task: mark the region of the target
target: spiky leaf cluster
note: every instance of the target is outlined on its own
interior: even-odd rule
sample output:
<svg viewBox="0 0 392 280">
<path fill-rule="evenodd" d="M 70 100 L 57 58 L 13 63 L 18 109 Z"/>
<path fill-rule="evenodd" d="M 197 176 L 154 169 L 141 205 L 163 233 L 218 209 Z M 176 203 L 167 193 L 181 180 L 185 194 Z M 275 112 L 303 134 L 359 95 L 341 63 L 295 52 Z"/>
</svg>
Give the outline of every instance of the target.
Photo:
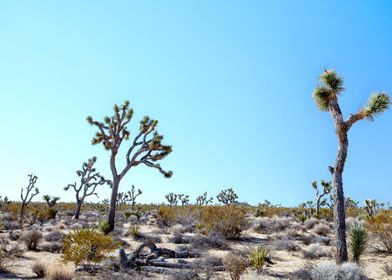
<svg viewBox="0 0 392 280">
<path fill-rule="evenodd" d="M 366 116 L 369 120 L 373 121 L 375 117 L 376 116 L 382 113 L 389 108 L 390 104 L 391 104 L 389 96 L 385 93 L 381 92 L 382 93 L 374 93 L 369 97 L 367 106 L 364 109 Z"/>
<path fill-rule="evenodd" d="M 315 89 L 313 93 L 313 98 L 318 108 L 322 111 L 329 111 L 329 104 L 331 100 L 337 99 L 337 95 L 339 95 L 344 88 L 343 86 L 343 82 L 342 78 L 338 76 L 334 70 L 325 70 L 320 76 L 320 80 L 319 84 Z"/>
</svg>

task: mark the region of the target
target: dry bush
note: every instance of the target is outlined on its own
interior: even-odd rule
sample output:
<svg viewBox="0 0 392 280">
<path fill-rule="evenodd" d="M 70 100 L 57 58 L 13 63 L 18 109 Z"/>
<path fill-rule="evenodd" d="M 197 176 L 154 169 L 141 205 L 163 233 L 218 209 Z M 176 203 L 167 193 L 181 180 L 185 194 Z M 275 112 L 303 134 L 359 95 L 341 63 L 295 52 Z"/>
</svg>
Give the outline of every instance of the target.
<svg viewBox="0 0 392 280">
<path fill-rule="evenodd" d="M 50 266 L 49 267 L 47 273 L 49 277 L 50 280 L 72 280 L 74 276 L 74 275 L 73 271 L 66 267 L 60 264 L 54 264 Z"/>
<path fill-rule="evenodd" d="M 304 222 L 304 227 L 309 230 L 310 229 L 311 229 L 317 225 L 319 224 L 320 220 L 316 218 L 313 217 L 309 219 Z"/>
<path fill-rule="evenodd" d="M 380 250 L 387 252 L 388 254 L 392 254 L 392 217 L 385 212 L 381 212 L 376 216 L 374 217 L 369 219 L 366 224 L 366 227 L 372 234 L 378 242 L 382 247 L 382 249 Z"/>
<path fill-rule="evenodd" d="M 243 208 L 233 205 L 226 205 L 224 206 L 203 206 L 201 209 L 201 223 L 205 232 L 208 233 L 212 232 L 217 233 L 229 240 L 235 239 L 239 237 L 241 233 L 247 225 L 246 221 L 245 212 Z"/>
<path fill-rule="evenodd" d="M 292 229 L 298 227 L 299 227 L 299 223 L 294 219 L 291 217 L 283 217 L 273 216 L 275 217 L 267 218 L 269 217 L 259 218 L 255 219 L 254 223 L 253 228 L 256 232 L 263 233 L 269 233 L 267 234 L 273 233 L 280 232 L 284 231 L 289 228 Z"/>
<path fill-rule="evenodd" d="M 42 234 L 40 231 L 36 230 L 32 230 L 24 233 L 23 234 L 21 238 L 25 244 L 28 250 L 36 251 L 38 246 L 42 239 Z"/>
<path fill-rule="evenodd" d="M 54 231 L 49 233 L 44 236 L 45 241 L 50 242 L 54 242 L 58 241 L 62 238 L 64 234 L 62 232 L 58 231 Z"/>
<path fill-rule="evenodd" d="M 234 280 L 239 280 L 241 275 L 245 272 L 249 265 L 248 261 L 244 256 L 230 252 L 223 260 L 223 262 L 224 270 L 229 273 L 231 279 Z"/>
<path fill-rule="evenodd" d="M 58 242 L 52 242 L 48 243 L 45 243 L 39 246 L 42 251 L 54 253 L 60 253 L 62 249 L 62 243 Z"/>
<path fill-rule="evenodd" d="M 318 244 L 311 244 L 307 249 L 303 251 L 303 257 L 306 259 L 319 259 L 323 257 L 330 257 L 331 255 L 331 254 L 322 249 L 320 245 Z"/>
<path fill-rule="evenodd" d="M 370 280 L 366 276 L 361 268 L 356 264 L 347 262 L 341 265 L 337 265 L 336 263 L 332 262 L 324 262 L 317 265 L 309 263 L 292 274 L 290 279 L 301 280 L 330 280 L 334 279 L 343 280 Z"/>
<path fill-rule="evenodd" d="M 392 276 L 392 265 L 388 264 L 384 264 L 383 269 L 385 273 L 389 276 Z"/>
<path fill-rule="evenodd" d="M 300 249 L 300 248 L 294 241 L 287 239 L 282 239 L 280 240 L 276 240 L 272 242 L 272 247 L 274 250 L 281 251 L 299 251 Z"/>
<path fill-rule="evenodd" d="M 44 264 L 40 262 L 35 262 L 32 267 L 32 271 L 36 274 L 37 278 L 43 278 L 47 275 L 46 264 Z"/>
<path fill-rule="evenodd" d="M 3 252 L 0 247 L 0 273 L 6 272 L 10 269 L 11 265 L 11 263 L 9 259 L 4 252 Z"/>
<path fill-rule="evenodd" d="M 325 237 L 313 234 L 314 233 L 309 233 L 311 234 L 306 234 L 301 237 L 300 239 L 303 243 L 304 245 L 317 244 L 317 243 L 322 244 L 326 246 L 330 246 L 331 244 L 331 238 L 327 237 Z"/>
<path fill-rule="evenodd" d="M 9 234 L 9 239 L 13 241 L 15 241 L 19 240 L 20 236 L 21 236 L 21 232 L 19 231 L 10 231 Z"/>
<path fill-rule="evenodd" d="M 83 229 L 71 232 L 63 237 L 63 241 L 62 260 L 65 262 L 72 262 L 76 265 L 86 265 L 90 263 L 95 263 L 99 262 L 104 259 L 106 255 L 119 247 L 119 244 L 114 242 L 111 237 L 103 234 L 92 229 Z"/>
<path fill-rule="evenodd" d="M 160 225 L 165 226 L 169 226 L 173 221 L 175 216 L 174 211 L 174 207 L 164 206 L 160 206 L 157 210 L 157 215 L 156 217 L 159 224 Z"/>
<path fill-rule="evenodd" d="M 214 232 L 209 232 L 206 236 L 202 235 L 197 235 L 191 238 L 190 242 L 194 248 L 203 249 L 212 249 L 210 248 L 225 250 L 229 248 L 229 246 L 228 242 L 225 237 L 224 237 L 218 233 Z"/>
<path fill-rule="evenodd" d="M 322 224 L 318 224 L 314 226 L 313 231 L 317 234 L 323 236 L 327 236 L 331 231 L 331 229 L 329 225 L 324 223 L 320 223 Z"/>
</svg>

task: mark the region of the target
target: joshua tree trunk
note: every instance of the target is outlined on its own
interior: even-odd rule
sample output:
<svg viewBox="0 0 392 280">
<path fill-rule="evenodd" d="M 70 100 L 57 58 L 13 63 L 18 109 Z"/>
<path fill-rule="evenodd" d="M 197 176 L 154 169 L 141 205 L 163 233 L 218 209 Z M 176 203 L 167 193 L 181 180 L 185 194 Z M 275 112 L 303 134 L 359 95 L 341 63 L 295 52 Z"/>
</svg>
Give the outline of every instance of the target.
<svg viewBox="0 0 392 280">
<path fill-rule="evenodd" d="M 80 215 L 81 207 L 83 202 L 81 200 L 77 199 L 75 211 L 73 219 L 76 220 L 78 220 Z"/>
<path fill-rule="evenodd" d="M 342 176 L 347 155 L 348 143 L 346 123 L 344 123 L 341 111 L 336 100 L 330 101 L 329 110 L 334 121 L 338 143 L 338 148 L 336 160 L 333 168 L 330 169 L 332 180 L 333 188 L 334 210 L 334 223 L 335 227 L 336 249 L 336 260 L 338 264 L 348 260 L 346 240 L 345 210 L 344 200 L 343 183 Z"/>
<path fill-rule="evenodd" d="M 320 203 L 321 197 L 318 197 L 316 200 L 316 211 L 315 209 L 316 213 L 316 217 L 318 218 L 319 217 Z"/>
<path fill-rule="evenodd" d="M 115 222 L 115 218 L 117 203 L 117 198 L 119 185 L 120 181 L 118 177 L 116 176 L 114 176 L 113 180 L 112 191 L 109 209 L 108 220 L 109 228 L 111 232 L 114 228 Z"/>
</svg>

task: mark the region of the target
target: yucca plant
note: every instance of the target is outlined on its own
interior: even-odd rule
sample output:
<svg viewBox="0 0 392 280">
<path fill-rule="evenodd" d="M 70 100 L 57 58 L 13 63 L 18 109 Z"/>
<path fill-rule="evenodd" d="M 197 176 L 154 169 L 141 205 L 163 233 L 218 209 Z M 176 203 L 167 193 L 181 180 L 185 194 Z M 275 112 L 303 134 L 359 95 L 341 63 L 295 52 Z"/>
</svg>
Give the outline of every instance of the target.
<svg viewBox="0 0 392 280">
<path fill-rule="evenodd" d="M 322 111 L 329 112 L 334 122 L 338 143 L 338 151 L 334 166 L 329 167 L 332 179 L 333 198 L 334 206 L 334 216 L 336 243 L 336 261 L 340 263 L 348 260 L 346 238 L 345 211 L 345 206 L 342 177 L 348 150 L 348 132 L 352 125 L 356 122 L 363 119 L 374 120 L 375 117 L 389 108 L 390 102 L 389 96 L 385 92 L 373 93 L 370 97 L 367 105 L 344 120 L 338 101 L 338 97 L 342 92 L 344 88 L 342 78 L 336 74 L 334 70 L 325 70 L 320 76 L 320 82 L 313 92 L 313 98 L 318 108 Z"/>
<path fill-rule="evenodd" d="M 361 225 L 361 224 L 357 223 L 348 231 L 348 247 L 350 252 L 352 256 L 353 261 L 358 262 L 359 262 L 361 256 L 365 251 L 367 247 L 368 237 L 366 229 Z"/>
<path fill-rule="evenodd" d="M 248 259 L 253 268 L 254 268 L 258 271 L 260 271 L 262 268 L 265 262 L 266 256 L 267 258 L 268 251 L 261 246 L 256 247 L 258 248 L 250 248 L 249 251 L 248 255 Z"/>
</svg>

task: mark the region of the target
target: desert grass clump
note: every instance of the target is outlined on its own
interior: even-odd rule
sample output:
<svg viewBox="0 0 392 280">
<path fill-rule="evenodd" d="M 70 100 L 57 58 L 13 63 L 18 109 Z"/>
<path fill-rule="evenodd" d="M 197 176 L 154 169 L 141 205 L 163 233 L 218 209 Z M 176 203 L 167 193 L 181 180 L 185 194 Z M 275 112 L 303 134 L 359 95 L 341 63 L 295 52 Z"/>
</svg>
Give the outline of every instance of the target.
<svg viewBox="0 0 392 280">
<path fill-rule="evenodd" d="M 106 236 L 110 231 L 110 227 L 108 222 L 106 221 L 101 221 L 98 225 L 98 227 L 99 231 L 105 234 Z"/>
<path fill-rule="evenodd" d="M 87 265 L 91 263 L 97 263 L 104 259 L 106 255 L 119 247 L 119 244 L 113 241 L 111 237 L 98 232 L 92 229 L 83 229 L 71 232 L 63 237 L 63 241 L 62 260 L 65 262 L 73 262 L 76 266 L 81 265 Z"/>
<path fill-rule="evenodd" d="M 74 274 L 71 270 L 64 266 L 60 264 L 51 264 L 53 265 L 49 266 L 47 273 L 49 277 L 50 280 L 71 280 L 74 278 Z"/>
<path fill-rule="evenodd" d="M 128 235 L 132 237 L 134 240 L 138 240 L 142 238 L 143 238 L 143 236 L 140 232 L 139 227 L 138 225 L 131 225 L 128 230 Z"/>
<path fill-rule="evenodd" d="M 380 212 L 379 214 L 374 217 L 370 218 L 369 219 L 366 223 L 366 227 L 372 234 L 376 239 L 377 241 L 381 246 L 381 247 L 380 251 L 384 251 L 388 253 L 388 254 L 392 254 L 392 217 L 386 213 L 384 212 Z"/>
<path fill-rule="evenodd" d="M 361 225 L 360 224 L 356 224 L 349 230 L 348 235 L 348 248 L 350 253 L 351 253 L 353 261 L 358 262 L 359 262 L 361 256 L 365 251 L 367 246 L 368 238 L 367 232 L 365 228 Z"/>
<path fill-rule="evenodd" d="M 216 249 L 225 250 L 229 248 L 229 246 L 228 242 L 225 237 L 218 233 L 210 231 L 207 235 L 201 235 L 199 234 L 191 238 L 190 242 L 193 247 L 198 249 L 202 248 L 207 249 Z"/>
<path fill-rule="evenodd" d="M 41 241 L 43 236 L 41 232 L 37 230 L 32 230 L 34 231 L 29 231 L 25 232 L 22 236 L 22 239 L 28 250 L 35 251 L 36 251 L 38 246 Z"/>
<path fill-rule="evenodd" d="M 46 265 L 41 262 L 35 262 L 32 267 L 32 271 L 34 272 L 37 277 L 38 278 L 42 278 L 46 277 L 47 273 Z"/>
<path fill-rule="evenodd" d="M 324 223 L 320 223 L 320 224 L 315 225 L 313 229 L 314 232 L 319 235 L 323 236 L 327 236 L 331 231 L 331 229 L 329 225 Z"/>
<path fill-rule="evenodd" d="M 311 244 L 307 249 L 303 251 L 303 257 L 306 259 L 319 259 L 323 257 L 329 257 L 330 255 L 329 253 L 322 249 L 320 245 L 318 244 Z"/>
<path fill-rule="evenodd" d="M 368 280 L 367 276 L 366 276 L 361 268 L 357 264 L 348 262 L 344 263 L 341 265 L 337 265 L 331 262 L 325 262 L 327 263 L 322 263 L 316 266 L 312 269 L 310 274 L 311 276 L 311 280 L 339 279 L 340 280 Z"/>
<path fill-rule="evenodd" d="M 256 247 L 258 248 L 250 248 L 247 256 L 250 264 L 251 264 L 252 267 L 258 271 L 260 271 L 262 268 L 265 262 L 266 258 L 268 254 L 268 251 L 261 246 Z"/>
<path fill-rule="evenodd" d="M 224 270 L 229 273 L 231 279 L 234 280 L 239 280 L 241 275 L 245 272 L 249 265 L 248 260 L 243 256 L 232 252 L 230 253 L 224 257 L 223 262 Z"/>
</svg>

